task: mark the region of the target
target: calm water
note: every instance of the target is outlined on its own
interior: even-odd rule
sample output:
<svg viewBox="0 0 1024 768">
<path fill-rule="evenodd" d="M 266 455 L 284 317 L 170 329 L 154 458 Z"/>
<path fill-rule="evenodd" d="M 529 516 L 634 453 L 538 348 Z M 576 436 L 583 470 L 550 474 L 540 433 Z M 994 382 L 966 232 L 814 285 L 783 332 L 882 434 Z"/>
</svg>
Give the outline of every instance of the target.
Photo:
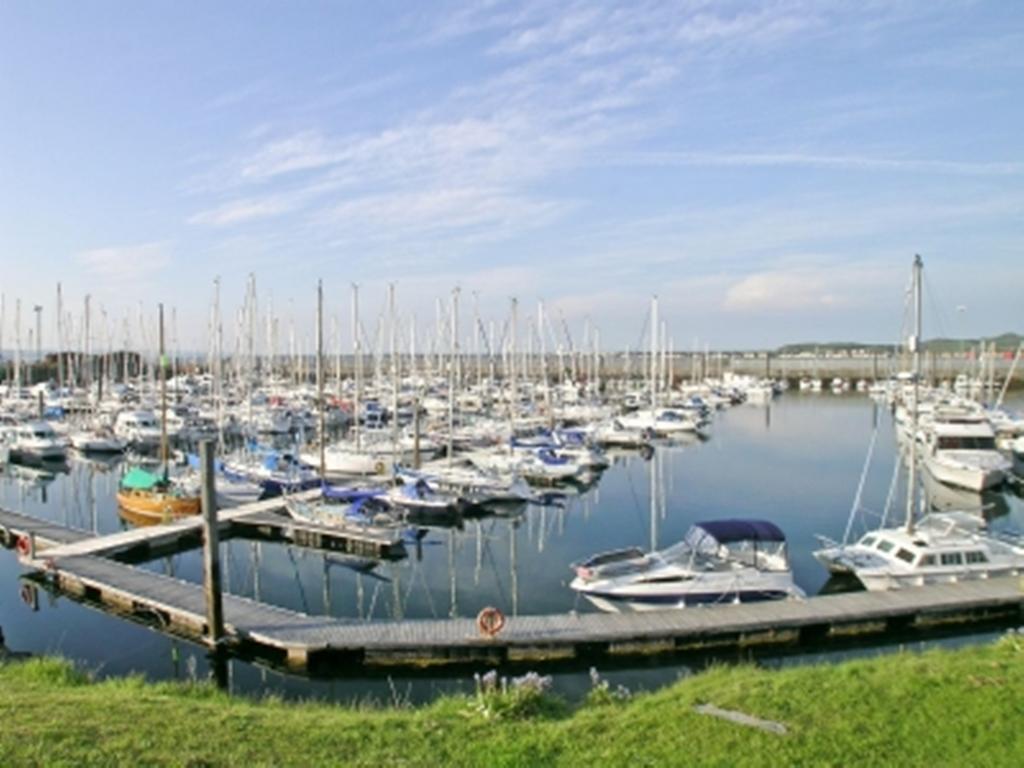
<svg viewBox="0 0 1024 768">
<path fill-rule="evenodd" d="M 633 453 L 621 453 L 594 486 L 566 499 L 561 507 L 512 509 L 505 516 L 467 522 L 462 530 L 431 529 L 420 550 L 401 562 L 381 564 L 371 574 L 358 574 L 323 554 L 282 545 L 235 540 L 221 544 L 226 587 L 230 592 L 309 613 L 358 618 L 473 616 L 483 607 L 494 604 L 507 614 L 594 610 L 568 588 L 570 563 L 598 551 L 630 545 L 663 547 L 680 540 L 692 522 L 732 516 L 766 517 L 787 532 L 796 581 L 811 595 L 821 590 L 828 576 L 812 557 L 816 533 L 841 538 L 874 430 L 877 437 L 861 505 L 878 515 L 889 497 L 896 451 L 890 413 L 861 395 L 788 394 L 768 406 L 744 405 L 718 414 L 709 441 L 659 446 L 650 460 Z M 0 550 L 0 621 L 11 649 L 63 654 L 106 676 L 137 672 L 153 679 L 204 677 L 208 671 L 204 649 L 40 591 L 36 611 L 22 599 L 18 565 L 12 552 Z M 119 466 L 73 459 L 66 470 L 48 478 L 13 467 L 0 478 L 0 506 L 107 534 L 123 527 L 114 502 Z M 230 665 L 232 690 L 348 700 L 361 698 L 425 700 L 438 691 L 472 687 L 464 670 L 451 678 L 440 672 L 309 681 L 234 660 Z M 633 687 L 652 687 L 689 671 L 684 664 L 643 663 L 608 675 Z M 993 527 L 1024 531 L 1024 500 L 1006 491 L 984 497 Z M 187 552 L 142 566 L 194 582 L 202 579 L 199 552 Z M 557 686 L 570 697 L 587 688 L 585 673 L 557 674 Z M 904 490 L 897 484 L 892 515 L 902 518 Z M 878 517 L 861 516 L 855 529 L 877 524 Z"/>
</svg>

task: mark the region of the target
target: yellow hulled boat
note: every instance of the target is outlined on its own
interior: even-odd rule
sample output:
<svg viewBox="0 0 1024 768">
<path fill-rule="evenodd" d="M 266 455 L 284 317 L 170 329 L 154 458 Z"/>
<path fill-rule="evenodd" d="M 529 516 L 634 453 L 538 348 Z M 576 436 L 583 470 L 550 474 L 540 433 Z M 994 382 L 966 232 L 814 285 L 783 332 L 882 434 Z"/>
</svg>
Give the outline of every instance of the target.
<svg viewBox="0 0 1024 768">
<path fill-rule="evenodd" d="M 169 522 L 180 518 L 199 514 L 201 509 L 200 497 L 176 484 L 172 479 L 151 473 L 141 468 L 134 468 L 123 477 L 117 495 L 119 512 L 124 519 L 135 525 L 152 525 Z"/>
</svg>

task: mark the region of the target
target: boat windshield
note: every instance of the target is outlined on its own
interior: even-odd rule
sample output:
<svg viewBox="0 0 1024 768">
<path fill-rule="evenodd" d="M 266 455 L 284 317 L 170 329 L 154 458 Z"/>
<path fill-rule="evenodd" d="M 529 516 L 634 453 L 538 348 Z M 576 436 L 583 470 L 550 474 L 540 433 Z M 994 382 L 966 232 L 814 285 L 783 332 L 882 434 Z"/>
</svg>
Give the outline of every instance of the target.
<svg viewBox="0 0 1024 768">
<path fill-rule="evenodd" d="M 695 525 L 689 531 L 685 539 L 660 553 L 663 559 L 670 562 L 682 562 L 697 561 L 705 568 L 728 566 L 744 566 L 756 568 L 760 570 L 788 570 L 789 566 L 785 540 L 739 539 L 722 542 L 702 527 Z"/>
</svg>

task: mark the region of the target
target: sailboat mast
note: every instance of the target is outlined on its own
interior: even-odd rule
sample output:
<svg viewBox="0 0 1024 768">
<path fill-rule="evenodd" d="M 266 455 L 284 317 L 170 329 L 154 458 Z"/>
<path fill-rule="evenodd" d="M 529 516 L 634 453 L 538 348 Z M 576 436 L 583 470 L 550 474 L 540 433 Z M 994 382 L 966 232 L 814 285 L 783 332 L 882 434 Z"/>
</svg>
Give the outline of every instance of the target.
<svg viewBox="0 0 1024 768">
<path fill-rule="evenodd" d="M 650 327 L 650 338 L 651 342 L 650 349 L 650 399 L 652 411 L 657 408 L 657 381 L 658 359 L 657 355 L 658 349 L 658 296 L 652 296 Z"/>
<path fill-rule="evenodd" d="M 352 309 L 352 322 L 355 388 L 353 404 L 352 425 L 355 435 L 355 446 L 357 451 L 361 449 L 361 432 L 359 423 L 361 402 L 362 370 L 361 343 L 359 332 L 358 286 L 353 282 L 352 287 L 353 298 Z"/>
<path fill-rule="evenodd" d="M 395 283 L 391 281 L 388 285 L 389 324 L 389 364 L 392 389 L 391 425 L 392 441 L 392 453 L 397 461 L 398 455 L 399 424 L 398 420 L 399 402 L 399 383 L 400 373 L 397 358 L 397 329 L 395 295 Z"/>
<path fill-rule="evenodd" d="M 158 361 L 160 372 L 161 420 L 161 460 L 165 482 L 168 477 L 168 450 L 166 408 L 166 371 L 164 325 L 164 308 L 162 302 L 159 306 L 159 344 Z"/>
<path fill-rule="evenodd" d="M 914 330 L 909 342 L 913 362 L 912 373 L 912 406 L 910 414 L 909 463 L 906 520 L 906 531 L 912 534 L 914 527 L 914 501 L 916 493 L 916 445 L 918 422 L 921 328 L 922 324 L 922 303 L 921 276 L 923 265 L 920 255 L 914 255 L 913 272 Z"/>
<path fill-rule="evenodd" d="M 511 439 L 515 437 L 515 426 L 516 412 L 518 408 L 518 401 L 516 361 L 516 332 L 518 321 L 517 299 L 513 297 L 511 303 L 509 373 L 509 403 L 510 453 L 512 444 Z"/>
<path fill-rule="evenodd" d="M 318 411 L 319 465 L 321 479 L 326 476 L 325 465 L 325 412 L 324 389 L 323 330 L 323 299 L 322 280 L 318 280 L 317 287 L 317 324 L 316 329 L 317 339 L 317 359 L 316 366 Z"/>
<path fill-rule="evenodd" d="M 458 302 L 460 287 L 455 287 L 452 292 L 450 341 L 451 359 L 449 370 L 448 397 L 448 429 L 447 464 L 451 467 L 453 456 L 454 429 L 457 380 L 456 367 L 459 353 L 458 336 Z"/>
</svg>

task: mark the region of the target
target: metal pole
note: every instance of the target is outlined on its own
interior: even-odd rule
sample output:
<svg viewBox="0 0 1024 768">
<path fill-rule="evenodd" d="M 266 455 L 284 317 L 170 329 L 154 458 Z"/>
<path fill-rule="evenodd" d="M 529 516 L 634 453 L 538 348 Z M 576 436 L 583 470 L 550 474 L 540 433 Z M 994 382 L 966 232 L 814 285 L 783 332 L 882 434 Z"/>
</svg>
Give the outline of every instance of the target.
<svg viewBox="0 0 1024 768">
<path fill-rule="evenodd" d="M 316 365 L 318 409 L 319 457 L 319 467 L 321 480 L 326 477 L 325 464 L 325 421 L 323 341 L 323 299 L 322 280 L 318 280 L 317 289 L 317 361 Z"/>
<path fill-rule="evenodd" d="M 203 537 L 204 591 L 206 599 L 207 617 L 207 643 L 215 648 L 222 642 L 224 635 L 224 626 L 219 553 L 219 537 L 215 491 L 214 458 L 214 443 L 210 440 L 205 440 L 200 443 L 201 484 L 202 490 L 201 500 L 203 520 Z"/>
</svg>

